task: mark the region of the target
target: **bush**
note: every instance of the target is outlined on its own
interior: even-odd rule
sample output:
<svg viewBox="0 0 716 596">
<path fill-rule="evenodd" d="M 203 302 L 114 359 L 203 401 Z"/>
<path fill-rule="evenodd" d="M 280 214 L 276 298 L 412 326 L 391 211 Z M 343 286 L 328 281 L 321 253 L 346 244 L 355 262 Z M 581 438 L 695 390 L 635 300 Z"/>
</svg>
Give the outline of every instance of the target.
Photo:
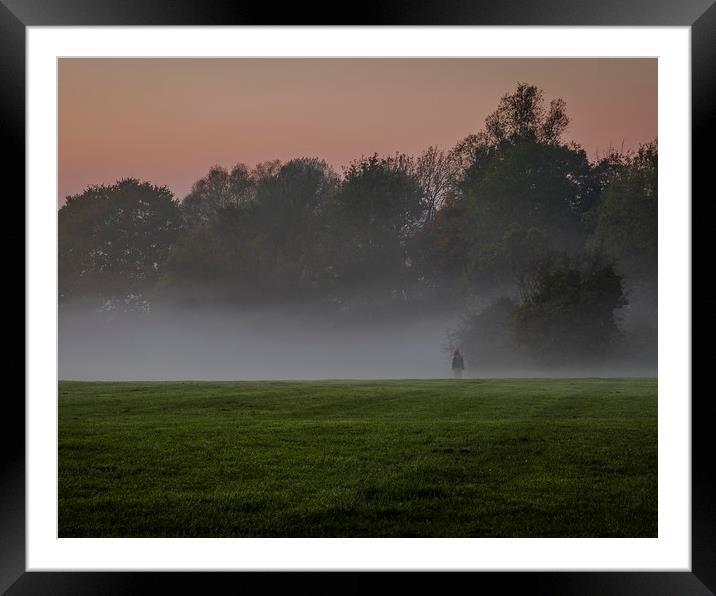
<svg viewBox="0 0 716 596">
<path fill-rule="evenodd" d="M 615 319 L 614 310 L 627 304 L 622 285 L 622 277 L 616 273 L 613 264 L 598 256 L 593 255 L 577 259 L 563 259 L 561 263 L 550 261 L 539 267 L 531 282 L 524 292 L 523 302 L 516 308 L 514 315 L 515 340 L 526 348 L 535 360 L 544 364 L 576 364 L 601 360 L 620 338 L 620 332 Z"/>
</svg>

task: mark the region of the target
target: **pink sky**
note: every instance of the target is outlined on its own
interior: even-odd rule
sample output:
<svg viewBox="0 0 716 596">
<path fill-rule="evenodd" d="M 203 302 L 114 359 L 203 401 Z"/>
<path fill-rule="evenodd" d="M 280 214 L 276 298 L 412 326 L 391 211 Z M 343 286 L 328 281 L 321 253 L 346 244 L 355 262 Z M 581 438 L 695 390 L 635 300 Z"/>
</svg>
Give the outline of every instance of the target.
<svg viewBox="0 0 716 596">
<path fill-rule="evenodd" d="M 571 123 L 566 136 L 582 145 L 592 158 L 613 146 L 628 149 L 657 137 L 657 59 L 185 59 L 60 59 L 59 60 L 59 199 L 82 191 L 89 184 L 109 183 L 130 176 L 167 186 L 181 199 L 194 183 L 216 164 L 229 168 L 239 161 L 251 166 L 260 161 L 306 156 L 323 158 L 338 170 L 362 154 L 403 152 L 415 154 L 434 144 L 447 149 L 466 136 L 481 129 L 485 117 L 494 110 L 501 96 L 513 90 L 519 81 L 543 88 L 546 101 L 559 96 L 566 101 Z"/>
</svg>

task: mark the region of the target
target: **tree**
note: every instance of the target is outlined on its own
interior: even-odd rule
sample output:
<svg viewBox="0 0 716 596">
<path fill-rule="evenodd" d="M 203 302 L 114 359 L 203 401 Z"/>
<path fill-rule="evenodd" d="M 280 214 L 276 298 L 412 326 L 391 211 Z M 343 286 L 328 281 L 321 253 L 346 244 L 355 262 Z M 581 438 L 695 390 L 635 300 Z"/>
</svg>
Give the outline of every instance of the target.
<svg viewBox="0 0 716 596">
<path fill-rule="evenodd" d="M 263 276 L 274 280 L 276 292 L 292 293 L 313 292 L 323 277 L 327 259 L 325 243 L 326 230 L 324 214 L 338 191 L 339 179 L 335 172 L 323 161 L 315 158 L 299 158 L 287 162 L 273 175 L 268 175 L 257 185 L 256 202 L 258 225 L 261 231 L 262 256 L 265 260 Z"/>
<path fill-rule="evenodd" d="M 592 254 L 576 259 L 549 260 L 542 264 L 535 273 L 529 286 L 524 290 L 523 297 L 514 314 L 515 340 L 527 349 L 534 359 L 542 364 L 555 365 L 575 364 L 598 360 L 604 357 L 621 335 L 615 319 L 615 310 L 628 304 L 622 288 L 622 278 L 615 270 L 613 264 L 600 256 Z"/>
<path fill-rule="evenodd" d="M 314 158 L 299 158 L 287 162 L 273 175 L 267 176 L 258 184 L 256 194 L 257 211 L 266 232 L 270 237 L 271 244 L 284 251 L 292 244 L 304 244 L 307 236 L 312 236 L 315 230 L 313 225 L 337 190 L 339 182 L 337 175 L 324 161 Z"/>
<path fill-rule="evenodd" d="M 212 216 L 204 222 L 198 220 L 179 242 L 167 267 L 167 273 L 162 284 L 163 293 L 168 299 L 187 298 L 195 303 L 206 300 L 250 303 L 304 299 L 315 293 L 324 267 L 322 238 L 325 232 L 320 221 L 324 209 L 335 193 L 339 182 L 337 175 L 322 161 L 312 158 L 298 158 L 279 166 L 277 162 L 262 164 L 252 173 L 253 197 L 214 207 Z"/>
<path fill-rule="evenodd" d="M 651 279 L 656 279 L 658 240 L 658 153 L 656 141 L 640 147 L 636 154 L 628 156 L 625 164 L 609 178 L 597 209 L 597 220 L 595 232 L 596 244 L 621 263 L 627 273 L 635 277 Z"/>
<path fill-rule="evenodd" d="M 97 306 L 129 308 L 146 306 L 154 284 L 161 274 L 174 242 L 181 229 L 181 217 L 177 203 L 169 189 L 129 178 L 108 186 L 90 186 L 81 194 L 70 196 L 58 213 L 59 261 L 59 296 L 61 302 L 90 298 Z"/>
<path fill-rule="evenodd" d="M 610 182 L 626 165 L 627 157 L 623 152 L 610 148 L 609 152 L 602 157 L 598 157 L 594 162 L 590 163 L 590 171 L 584 178 L 583 189 L 580 199 L 579 209 L 585 230 L 589 235 L 593 235 L 597 224 L 599 205 L 604 191 Z"/>
<path fill-rule="evenodd" d="M 566 251 L 573 253 L 579 251 L 586 237 L 584 213 L 593 203 L 593 174 L 585 152 L 578 145 L 562 143 L 562 136 L 569 122 L 564 101 L 556 98 L 546 107 L 543 92 L 535 86 L 519 83 L 515 91 L 502 96 L 496 110 L 486 118 L 484 128 L 480 133 L 466 137 L 450 153 L 459 173 L 454 178 L 459 181 L 456 202 L 464 202 L 465 224 L 460 231 L 462 244 L 465 248 L 468 274 L 474 283 L 507 284 L 521 281 L 538 263 L 551 253 Z"/>
<path fill-rule="evenodd" d="M 225 302 L 244 303 L 259 302 L 263 296 L 258 275 L 260 255 L 255 204 L 248 203 L 243 205 L 231 206 L 219 209 L 208 223 L 192 225 L 177 239 L 158 285 L 157 298 L 163 302 L 198 305 L 209 302 Z"/>
<path fill-rule="evenodd" d="M 192 190 L 183 200 L 181 204 L 183 214 L 189 225 L 206 224 L 212 220 L 220 210 L 232 207 L 239 207 L 251 202 L 255 199 L 258 186 L 276 176 L 281 168 L 281 160 L 274 160 L 258 163 L 251 171 L 244 163 L 238 163 L 229 171 L 224 167 L 216 165 L 211 167 L 207 175 L 200 179 L 192 185 Z"/>
<path fill-rule="evenodd" d="M 237 206 L 253 199 L 255 193 L 256 181 L 252 174 L 244 164 L 238 163 L 230 172 L 219 166 L 215 166 L 210 169 L 207 175 L 193 184 L 191 192 L 182 200 L 182 209 L 187 220 L 191 225 L 208 223 L 218 210 L 226 207 Z"/>
<path fill-rule="evenodd" d="M 450 159 L 455 163 L 458 173 L 458 178 L 456 182 L 460 182 L 459 176 L 463 174 L 474 162 L 476 158 L 478 149 L 488 146 L 484 133 L 470 134 L 458 142 L 449 152 Z"/>
<path fill-rule="evenodd" d="M 461 164 L 458 153 L 452 151 L 447 154 L 434 146 L 430 146 L 417 157 L 413 171 L 422 191 L 425 211 L 425 222 L 431 222 L 442 205 L 448 200 L 456 195 L 458 188 L 459 177 L 461 173 Z"/>
<path fill-rule="evenodd" d="M 656 141 L 640 147 L 636 153 L 625 156 L 621 167 L 608 178 L 600 201 L 593 211 L 596 221 L 592 243 L 598 249 L 603 251 L 614 259 L 620 272 L 625 276 L 625 285 L 630 297 L 630 304 L 624 318 L 624 326 L 632 333 L 649 339 L 645 342 L 655 346 L 658 314 L 658 154 Z"/>
<path fill-rule="evenodd" d="M 561 98 L 553 99 L 545 108 L 543 91 L 532 85 L 519 83 L 515 91 L 504 95 L 501 99 L 496 110 L 486 118 L 484 130 L 479 140 L 489 146 L 496 146 L 505 141 L 516 142 L 522 140 L 531 140 L 546 144 L 558 144 L 569 123 L 569 119 L 566 113 L 566 104 Z"/>
<path fill-rule="evenodd" d="M 341 189 L 331 212 L 335 261 L 333 266 L 341 285 L 355 290 L 355 286 L 360 285 L 362 289 L 379 286 L 393 294 L 400 293 L 405 289 L 407 272 L 409 267 L 406 251 L 407 240 L 417 228 L 424 212 L 423 194 L 419 184 L 405 160 L 397 158 L 381 158 L 375 155 L 353 162 L 347 170 Z"/>
<path fill-rule="evenodd" d="M 468 223 L 465 202 L 456 197 L 450 197 L 445 201 L 432 220 L 425 222 L 408 243 L 408 251 L 418 276 L 430 287 L 437 289 L 444 288 L 447 294 L 451 294 L 456 281 L 461 281 L 469 269 L 468 246 L 466 239 L 469 235 L 467 228 Z"/>
<path fill-rule="evenodd" d="M 475 162 L 467 171 L 462 186 L 468 223 L 465 227 L 465 241 L 468 246 L 471 274 L 477 279 L 487 279 L 497 282 L 508 280 L 521 281 L 534 266 L 552 252 L 567 251 L 573 253 L 580 250 L 586 236 L 581 217 L 581 202 L 589 172 L 589 163 L 583 150 L 571 146 L 541 143 L 533 138 L 503 143 L 496 147 L 484 147 L 477 150 Z"/>
</svg>

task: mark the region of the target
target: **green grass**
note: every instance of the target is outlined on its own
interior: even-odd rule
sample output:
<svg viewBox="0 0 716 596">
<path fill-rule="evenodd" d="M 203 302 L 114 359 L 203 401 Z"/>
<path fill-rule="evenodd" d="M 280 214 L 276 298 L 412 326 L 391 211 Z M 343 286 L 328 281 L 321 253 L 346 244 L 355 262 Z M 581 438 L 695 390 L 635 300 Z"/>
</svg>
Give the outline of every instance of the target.
<svg viewBox="0 0 716 596">
<path fill-rule="evenodd" d="M 362 382 L 207 382 L 59 383 L 59 536 L 354 537 L 655 537 L 657 533 L 657 382 L 653 379 L 522 379 L 518 380 L 433 380 Z"/>
</svg>

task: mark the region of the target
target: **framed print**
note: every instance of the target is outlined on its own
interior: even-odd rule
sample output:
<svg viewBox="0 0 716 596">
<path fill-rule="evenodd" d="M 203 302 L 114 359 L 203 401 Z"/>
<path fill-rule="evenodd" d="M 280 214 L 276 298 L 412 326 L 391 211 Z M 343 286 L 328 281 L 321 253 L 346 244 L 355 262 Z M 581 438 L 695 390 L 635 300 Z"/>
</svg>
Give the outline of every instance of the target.
<svg viewBox="0 0 716 596">
<path fill-rule="evenodd" d="M 707 457 L 711 403 L 691 387 L 691 195 L 705 187 L 705 140 L 712 133 L 714 7 L 707 1 L 672 5 L 541 3 L 384 5 L 350 24 L 321 23 L 327 15 L 286 14 L 287 23 L 224 3 L 144 6 L 2 1 L 3 121 L 9 171 L 24 171 L 26 239 L 26 323 L 25 404 L 9 403 L 9 419 L 26 420 L 19 437 L 7 434 L 0 585 L 10 593 L 150 592 L 171 582 L 199 586 L 220 578 L 258 588 L 267 582 L 358 592 L 386 583 L 384 571 L 480 571 L 477 582 L 552 593 L 712 593 L 714 589 L 714 485 Z"/>
</svg>

